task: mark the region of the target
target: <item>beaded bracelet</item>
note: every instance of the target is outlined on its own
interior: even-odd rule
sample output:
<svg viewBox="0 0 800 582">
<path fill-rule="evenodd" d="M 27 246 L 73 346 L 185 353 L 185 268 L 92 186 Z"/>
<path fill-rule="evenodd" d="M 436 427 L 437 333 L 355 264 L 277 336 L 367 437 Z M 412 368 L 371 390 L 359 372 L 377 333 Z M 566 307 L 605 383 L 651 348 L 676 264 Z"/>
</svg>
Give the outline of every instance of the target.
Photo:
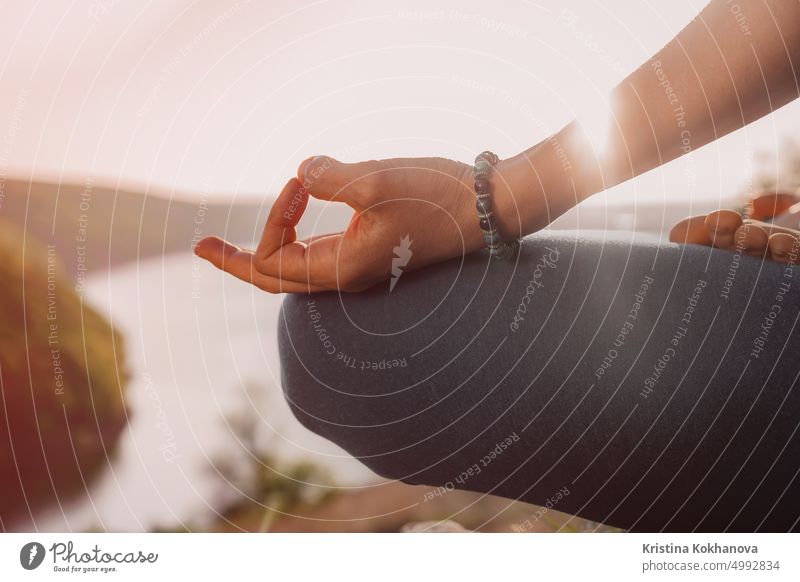
<svg viewBox="0 0 800 582">
<path fill-rule="evenodd" d="M 502 240 L 499 230 L 494 225 L 492 220 L 493 216 L 490 175 L 491 169 L 499 160 L 498 156 L 490 151 L 484 151 L 476 157 L 473 169 L 475 178 L 474 187 L 477 198 L 476 205 L 479 217 L 479 224 L 483 232 L 483 237 L 490 255 L 495 258 L 506 259 L 513 255 L 519 245 L 519 241 L 507 242 Z"/>
</svg>

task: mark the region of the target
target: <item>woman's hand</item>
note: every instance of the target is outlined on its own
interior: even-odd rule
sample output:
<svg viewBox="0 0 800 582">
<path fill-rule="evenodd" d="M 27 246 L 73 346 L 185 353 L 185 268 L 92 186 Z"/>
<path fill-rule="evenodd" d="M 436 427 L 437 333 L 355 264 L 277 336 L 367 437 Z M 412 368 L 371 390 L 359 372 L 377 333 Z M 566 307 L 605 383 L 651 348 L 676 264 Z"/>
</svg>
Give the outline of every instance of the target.
<svg viewBox="0 0 800 582">
<path fill-rule="evenodd" d="M 217 237 L 204 238 L 195 249 L 196 254 L 223 270 L 268 292 L 311 292 L 328 290 L 361 291 L 391 276 L 393 267 L 407 271 L 475 251 L 485 246 L 476 208 L 471 166 L 443 158 L 392 159 L 349 164 L 322 156 L 305 160 L 298 170 L 298 178 L 289 180 L 272 207 L 260 242 L 255 252 L 241 249 Z M 314 236 L 304 241 L 297 240 L 296 227 L 306 207 L 309 195 L 322 200 L 346 203 L 356 212 L 343 233 Z M 491 176 L 494 188 L 493 203 L 497 222 L 504 236 L 519 236 L 519 222 L 513 227 L 517 213 L 508 182 L 500 173 Z"/>
</svg>

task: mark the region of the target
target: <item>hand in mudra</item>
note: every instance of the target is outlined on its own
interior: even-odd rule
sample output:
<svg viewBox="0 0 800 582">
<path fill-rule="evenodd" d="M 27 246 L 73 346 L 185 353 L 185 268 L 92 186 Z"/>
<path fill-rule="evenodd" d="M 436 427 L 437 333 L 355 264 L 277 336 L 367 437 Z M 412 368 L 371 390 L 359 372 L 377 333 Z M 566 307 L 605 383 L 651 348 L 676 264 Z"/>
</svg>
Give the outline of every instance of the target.
<svg viewBox="0 0 800 582">
<path fill-rule="evenodd" d="M 202 239 L 194 252 L 219 268 L 266 291 L 274 293 L 337 290 L 353 292 L 366 289 L 390 276 L 396 248 L 406 236 L 410 243 L 410 259 L 402 270 L 406 271 L 475 251 L 484 246 L 476 209 L 471 166 L 443 158 L 394 159 L 347 164 L 323 156 L 306 160 L 298 169 L 298 176 L 287 183 L 271 209 L 260 243 L 255 251 L 243 250 L 217 237 Z M 297 240 L 296 228 L 307 205 L 309 195 L 322 200 L 345 203 L 355 211 L 345 232 L 314 236 L 306 240 Z M 506 212 L 500 210 L 507 200 L 497 186 L 494 198 L 497 217 Z"/>
</svg>

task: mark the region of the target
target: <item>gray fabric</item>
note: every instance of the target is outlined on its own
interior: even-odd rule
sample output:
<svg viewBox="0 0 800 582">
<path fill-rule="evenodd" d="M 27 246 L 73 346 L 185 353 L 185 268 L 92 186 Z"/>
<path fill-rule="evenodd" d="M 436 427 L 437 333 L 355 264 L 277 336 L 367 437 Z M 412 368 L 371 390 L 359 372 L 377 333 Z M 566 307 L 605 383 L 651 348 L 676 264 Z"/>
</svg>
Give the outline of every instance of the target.
<svg viewBox="0 0 800 582">
<path fill-rule="evenodd" d="M 800 517 L 800 437 L 797 432 L 800 398 L 795 387 L 800 369 L 800 336 L 797 332 L 800 269 L 716 249 L 665 243 L 627 233 L 576 233 L 552 231 L 526 238 L 517 261 L 497 263 L 480 254 L 402 275 L 391 294 L 388 282 L 361 294 L 292 295 L 284 300 L 279 327 L 283 388 L 294 413 L 306 427 L 340 445 L 380 475 L 405 482 L 485 492 L 542 505 L 555 500 L 554 509 L 637 531 L 797 531 Z"/>
</svg>

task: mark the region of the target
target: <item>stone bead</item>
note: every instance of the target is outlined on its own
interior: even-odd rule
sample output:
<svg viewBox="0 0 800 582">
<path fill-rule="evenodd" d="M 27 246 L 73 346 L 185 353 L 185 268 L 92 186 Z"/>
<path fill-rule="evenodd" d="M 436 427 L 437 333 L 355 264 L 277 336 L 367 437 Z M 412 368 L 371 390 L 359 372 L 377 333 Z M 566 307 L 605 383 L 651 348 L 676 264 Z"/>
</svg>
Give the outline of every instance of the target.
<svg viewBox="0 0 800 582">
<path fill-rule="evenodd" d="M 494 246 L 501 242 L 500 235 L 495 231 L 493 232 L 487 232 L 483 234 L 483 238 L 486 244 L 490 246 Z"/>
<path fill-rule="evenodd" d="M 483 175 L 487 174 L 490 170 L 490 165 L 487 161 L 483 160 L 478 160 L 475 164 L 473 169 L 476 175 Z"/>
<path fill-rule="evenodd" d="M 494 153 L 490 151 L 485 151 L 476 156 L 475 160 L 476 164 L 481 160 L 486 161 L 491 165 L 495 165 L 499 160 L 498 156 Z"/>
<path fill-rule="evenodd" d="M 492 223 L 493 216 L 491 194 L 492 186 L 489 178 L 491 167 L 499 162 L 498 156 L 490 151 L 484 151 L 476 157 L 473 168 L 475 181 L 474 188 L 477 196 L 476 203 L 476 208 L 479 214 L 479 225 L 483 232 L 483 238 L 491 257 L 501 259 L 509 258 L 518 247 L 518 242 L 507 243 L 503 241 L 499 232 Z"/>
<path fill-rule="evenodd" d="M 493 246 L 489 247 L 489 251 L 492 256 L 500 259 L 506 257 L 506 250 L 505 245 L 499 245 L 497 246 Z"/>
<path fill-rule="evenodd" d="M 477 178 L 474 183 L 474 186 L 477 193 L 482 194 L 488 194 L 490 191 L 490 181 L 485 178 Z"/>
</svg>

